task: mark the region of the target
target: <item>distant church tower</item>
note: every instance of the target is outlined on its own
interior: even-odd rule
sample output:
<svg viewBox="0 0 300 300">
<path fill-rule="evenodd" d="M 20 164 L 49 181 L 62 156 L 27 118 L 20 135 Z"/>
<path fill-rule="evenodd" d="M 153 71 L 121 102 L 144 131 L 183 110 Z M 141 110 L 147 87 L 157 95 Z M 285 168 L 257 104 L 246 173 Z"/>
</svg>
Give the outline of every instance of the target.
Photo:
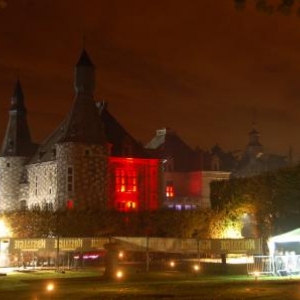
<svg viewBox="0 0 300 300">
<path fill-rule="evenodd" d="M 260 135 L 258 131 L 257 130 L 253 128 L 249 133 L 249 141 L 246 148 L 246 155 L 250 158 L 256 157 L 263 152 L 263 148 L 259 140 Z"/>
<path fill-rule="evenodd" d="M 263 148 L 259 140 L 260 135 L 258 131 L 255 129 L 256 121 L 256 112 L 254 109 L 252 117 L 252 129 L 249 133 L 249 141 L 247 146 L 246 147 L 245 155 L 249 160 L 254 159 L 261 155 L 263 152 Z"/>
<path fill-rule="evenodd" d="M 27 112 L 25 106 L 23 92 L 19 80 L 17 80 L 13 95 L 11 99 L 11 106 L 9 112 L 9 119 L 4 139 L 1 150 L 0 159 L 0 211 L 20 208 L 20 198 L 22 198 L 19 192 L 22 175 L 24 175 L 23 168 L 29 156 L 33 154 L 36 148 L 31 140 L 30 133 L 27 121 Z"/>
</svg>

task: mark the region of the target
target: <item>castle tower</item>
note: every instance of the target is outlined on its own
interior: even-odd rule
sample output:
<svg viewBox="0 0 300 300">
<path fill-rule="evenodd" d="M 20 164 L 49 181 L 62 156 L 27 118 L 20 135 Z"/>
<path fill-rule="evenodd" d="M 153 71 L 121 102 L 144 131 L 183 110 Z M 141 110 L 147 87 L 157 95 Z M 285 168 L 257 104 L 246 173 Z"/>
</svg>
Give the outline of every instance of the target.
<svg viewBox="0 0 300 300">
<path fill-rule="evenodd" d="M 34 147 L 31 140 L 29 129 L 27 121 L 27 113 L 24 102 L 24 98 L 22 88 L 19 80 L 17 80 L 12 98 L 11 99 L 11 106 L 9 112 L 9 120 L 4 140 L 2 146 L 1 153 L 1 157 L 25 156 L 29 156 L 33 153 Z"/>
<path fill-rule="evenodd" d="M 94 101 L 95 73 L 95 68 L 90 59 L 85 49 L 83 51 L 75 68 L 75 77 L 74 81 L 75 99 L 71 110 L 68 116 L 64 130 L 64 135 L 61 141 L 65 142 L 90 143 L 97 144 L 103 143 L 103 139 L 99 114 Z"/>
<path fill-rule="evenodd" d="M 85 49 L 83 51 L 75 68 L 75 76 L 74 80 L 75 96 L 73 106 L 63 126 L 63 134 L 56 146 L 57 174 L 58 189 L 57 194 L 58 207 L 74 207 L 78 209 L 98 209 L 106 207 L 107 201 L 107 176 L 108 148 L 104 136 L 100 116 L 94 100 L 95 74 L 95 68 Z"/>
<path fill-rule="evenodd" d="M 24 171 L 24 165 L 29 156 L 35 151 L 35 146 L 31 141 L 29 129 L 27 121 L 27 114 L 25 106 L 23 93 L 19 79 L 16 83 L 13 95 L 11 99 L 11 106 L 9 112 L 9 119 L 4 140 L 2 146 L 0 157 L 0 211 L 20 208 L 19 190 L 21 178 Z"/>
</svg>

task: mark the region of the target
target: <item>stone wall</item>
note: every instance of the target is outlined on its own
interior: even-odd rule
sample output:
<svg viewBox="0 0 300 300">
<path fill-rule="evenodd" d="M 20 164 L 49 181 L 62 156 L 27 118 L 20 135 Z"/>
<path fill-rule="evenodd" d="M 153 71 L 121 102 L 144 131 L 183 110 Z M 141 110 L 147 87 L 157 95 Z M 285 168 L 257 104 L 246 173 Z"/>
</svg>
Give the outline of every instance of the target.
<svg viewBox="0 0 300 300">
<path fill-rule="evenodd" d="M 19 197 L 20 184 L 24 170 L 24 166 L 26 159 L 25 157 L 0 157 L 0 211 L 7 210 L 12 210 L 20 208 Z"/>
<path fill-rule="evenodd" d="M 57 161 L 52 161 L 50 162 L 46 162 L 35 164 L 29 165 L 27 166 L 28 178 L 28 198 L 27 203 L 28 208 L 38 207 L 42 209 L 49 209 L 54 208 L 57 196 Z"/>
<path fill-rule="evenodd" d="M 91 208 L 95 209 L 106 208 L 107 202 L 107 179 L 108 149 L 106 146 L 98 145 L 89 145 L 69 142 L 69 143 L 58 144 L 56 148 L 57 170 L 57 196 L 59 207 L 66 207 L 68 201 L 71 201 L 76 209 L 87 209 Z"/>
</svg>

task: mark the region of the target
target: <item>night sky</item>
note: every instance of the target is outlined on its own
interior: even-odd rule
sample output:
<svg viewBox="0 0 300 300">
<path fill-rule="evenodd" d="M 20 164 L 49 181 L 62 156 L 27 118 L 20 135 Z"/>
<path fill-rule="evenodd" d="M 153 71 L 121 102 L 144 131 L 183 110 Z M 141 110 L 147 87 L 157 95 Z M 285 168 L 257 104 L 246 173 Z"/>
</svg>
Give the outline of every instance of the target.
<svg viewBox="0 0 300 300">
<path fill-rule="evenodd" d="M 136 139 L 146 143 L 154 136 L 155 130 L 164 127 L 171 127 L 193 148 L 197 146 L 207 149 L 217 143 L 225 150 L 244 150 L 255 112 L 256 127 L 261 134 L 261 140 L 266 153 L 287 154 L 289 147 L 293 146 L 295 157 L 300 157 L 300 18 L 294 15 L 288 16 L 277 14 L 269 16 L 254 9 L 254 1 L 248 0 L 248 5 L 244 11 L 235 10 L 232 0 L 46 0 L 7 0 L 7 6 L 0 0 L 0 138 L 2 142 L 8 118 L 8 111 L 15 82 L 19 76 L 23 88 L 33 140 L 40 143 L 61 122 L 71 106 L 74 97 L 73 82 L 74 68 L 84 44 L 97 68 L 97 86 L 95 99 L 108 101 L 109 110 Z"/>
</svg>

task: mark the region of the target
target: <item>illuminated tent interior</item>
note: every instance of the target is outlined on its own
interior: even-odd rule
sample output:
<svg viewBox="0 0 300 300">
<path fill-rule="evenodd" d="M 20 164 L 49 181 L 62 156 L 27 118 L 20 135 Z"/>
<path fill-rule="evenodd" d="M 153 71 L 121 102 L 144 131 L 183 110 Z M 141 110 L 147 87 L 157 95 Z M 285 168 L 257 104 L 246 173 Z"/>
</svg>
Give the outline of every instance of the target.
<svg viewBox="0 0 300 300">
<path fill-rule="evenodd" d="M 300 228 L 299 228 L 289 232 L 269 238 L 268 242 L 268 246 L 270 255 L 276 255 L 279 253 L 283 252 L 283 254 L 286 252 L 290 252 L 292 251 L 296 253 L 294 254 L 300 254 Z"/>
</svg>

